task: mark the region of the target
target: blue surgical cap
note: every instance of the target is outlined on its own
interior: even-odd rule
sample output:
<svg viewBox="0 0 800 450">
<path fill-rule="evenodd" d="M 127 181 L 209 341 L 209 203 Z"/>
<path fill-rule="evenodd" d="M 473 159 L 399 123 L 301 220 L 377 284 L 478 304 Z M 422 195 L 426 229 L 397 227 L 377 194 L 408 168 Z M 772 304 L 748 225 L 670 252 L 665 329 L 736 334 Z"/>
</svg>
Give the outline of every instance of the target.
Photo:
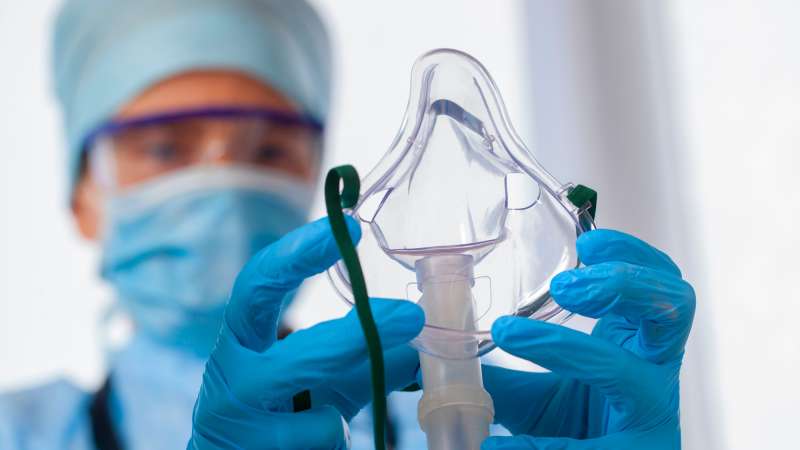
<svg viewBox="0 0 800 450">
<path fill-rule="evenodd" d="M 122 106 L 151 85 L 172 75 L 195 69 L 227 69 L 243 72 L 267 83 L 294 101 L 308 114 L 325 123 L 329 109 L 331 74 L 330 44 L 323 23 L 310 5 L 303 0 L 66 0 L 56 18 L 53 47 L 53 75 L 56 93 L 63 111 L 68 150 L 70 192 L 77 179 L 84 140 L 89 132 L 113 116 Z"/>
</svg>

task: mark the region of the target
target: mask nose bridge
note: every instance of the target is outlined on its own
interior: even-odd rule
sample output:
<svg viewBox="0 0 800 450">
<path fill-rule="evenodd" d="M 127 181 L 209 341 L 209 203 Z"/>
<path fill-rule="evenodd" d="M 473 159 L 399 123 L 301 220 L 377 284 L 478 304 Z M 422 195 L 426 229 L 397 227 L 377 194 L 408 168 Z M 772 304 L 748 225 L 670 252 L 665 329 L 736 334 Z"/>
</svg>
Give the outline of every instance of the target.
<svg viewBox="0 0 800 450">
<path fill-rule="evenodd" d="M 444 116 L 451 120 L 450 124 L 453 128 L 453 132 L 464 148 L 475 148 L 467 142 L 469 133 L 458 129 L 459 125 L 469 130 L 482 139 L 480 153 L 488 152 L 483 156 L 492 159 L 499 158 L 494 149 L 496 139 L 486 127 L 481 119 L 466 110 L 455 102 L 448 99 L 440 98 L 431 102 L 421 127 L 424 131 L 417 135 L 417 141 L 415 145 L 418 151 L 426 148 L 428 144 L 428 139 L 437 122 L 437 117 Z M 525 210 L 535 205 L 540 199 L 541 194 L 539 184 L 527 174 L 515 171 L 509 166 L 501 162 L 506 175 L 501 179 L 504 205 L 507 210 Z M 386 189 L 373 194 L 365 206 L 362 218 L 367 224 L 372 222 L 393 189 Z M 414 166 L 418 165 L 423 152 L 416 152 Z"/>
<path fill-rule="evenodd" d="M 528 175 L 521 172 L 508 172 L 503 179 L 503 189 L 505 196 L 505 207 L 509 210 L 527 210 L 539 202 L 541 195 L 540 185 Z M 469 112 L 453 101 L 446 99 L 438 99 L 431 103 L 430 109 L 436 116 L 441 115 L 447 116 L 483 138 L 483 142 L 489 152 L 494 153 L 492 146 L 495 140 L 485 126 L 482 120 Z M 466 139 L 465 135 L 454 130 L 460 140 Z"/>
<path fill-rule="evenodd" d="M 432 103 L 430 108 L 438 115 L 445 115 L 464 125 L 472 131 L 486 139 L 488 138 L 486 130 L 482 121 L 475 116 L 465 110 L 460 106 L 454 102 L 446 99 L 438 99 Z"/>
</svg>

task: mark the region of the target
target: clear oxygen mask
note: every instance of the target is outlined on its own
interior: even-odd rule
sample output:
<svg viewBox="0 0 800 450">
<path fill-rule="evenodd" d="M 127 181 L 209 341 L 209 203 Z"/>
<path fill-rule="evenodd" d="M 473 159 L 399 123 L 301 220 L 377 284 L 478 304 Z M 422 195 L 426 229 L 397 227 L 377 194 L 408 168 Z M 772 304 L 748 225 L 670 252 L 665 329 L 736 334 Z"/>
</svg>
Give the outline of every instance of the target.
<svg viewBox="0 0 800 450">
<path fill-rule="evenodd" d="M 426 327 L 413 343 L 419 351 L 444 359 L 470 359 L 493 349 L 490 331 L 493 321 L 506 314 L 562 323 L 570 316 L 549 298 L 549 284 L 553 275 L 579 265 L 574 241 L 579 234 L 592 228 L 593 199 L 588 201 L 582 188 L 560 183 L 544 169 L 514 131 L 495 83 L 481 63 L 463 52 L 441 48 L 422 55 L 413 66 L 409 104 L 399 132 L 381 161 L 361 182 L 363 193 L 355 207 L 347 212 L 362 222 L 363 237 L 357 248 L 371 297 L 402 298 L 420 303 L 426 313 Z M 328 273 L 339 294 L 352 305 L 353 297 L 345 265 L 338 263 Z"/>
</svg>

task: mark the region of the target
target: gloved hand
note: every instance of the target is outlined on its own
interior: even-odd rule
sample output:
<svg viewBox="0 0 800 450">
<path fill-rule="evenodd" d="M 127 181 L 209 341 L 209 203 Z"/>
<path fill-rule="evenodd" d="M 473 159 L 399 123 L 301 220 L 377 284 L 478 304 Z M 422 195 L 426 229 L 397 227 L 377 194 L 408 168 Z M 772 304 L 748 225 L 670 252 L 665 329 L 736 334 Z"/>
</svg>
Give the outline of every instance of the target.
<svg viewBox="0 0 800 450">
<path fill-rule="evenodd" d="M 496 320 L 491 334 L 499 347 L 510 353 L 534 362 L 552 371 L 548 373 L 526 373 L 489 366 L 484 367 L 485 384 L 494 400 L 497 422 L 507 427 L 515 437 L 489 437 L 481 449 L 680 449 L 679 406 L 679 372 L 695 309 L 695 296 L 692 287 L 681 278 L 681 272 L 668 256 L 634 237 L 613 230 L 596 230 L 581 235 L 577 242 L 579 257 L 586 266 L 559 274 L 551 281 L 551 294 L 560 305 L 573 312 L 600 319 L 591 336 L 562 326 L 520 318 L 507 317 Z"/>
<path fill-rule="evenodd" d="M 321 219 L 296 230 L 257 254 L 237 277 L 218 340 L 207 364 L 193 416 L 193 430 L 188 449 L 345 448 L 348 440 L 346 422 L 371 399 L 369 369 L 365 341 L 354 310 L 344 317 L 293 333 L 276 343 L 276 328 L 283 301 L 308 277 L 325 270 L 340 257 L 327 219 Z M 418 364 L 417 353 L 405 344 L 420 332 L 424 323 L 424 314 L 420 308 L 407 301 L 372 299 L 371 305 L 385 353 L 387 390 L 404 387 L 413 382 Z M 293 413 L 293 396 L 305 390 L 311 390 L 311 410 Z M 348 225 L 356 241 L 360 235 L 357 223 L 349 219 Z"/>
</svg>

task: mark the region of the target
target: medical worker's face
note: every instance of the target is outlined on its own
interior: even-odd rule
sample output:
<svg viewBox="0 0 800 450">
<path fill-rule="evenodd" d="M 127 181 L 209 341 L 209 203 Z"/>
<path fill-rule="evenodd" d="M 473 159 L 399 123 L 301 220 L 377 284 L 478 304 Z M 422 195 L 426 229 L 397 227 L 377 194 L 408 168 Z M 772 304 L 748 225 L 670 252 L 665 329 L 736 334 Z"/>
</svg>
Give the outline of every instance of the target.
<svg viewBox="0 0 800 450">
<path fill-rule="evenodd" d="M 236 72 L 221 70 L 189 72 L 172 77 L 153 85 L 120 109 L 114 120 L 125 120 L 149 117 L 171 112 L 212 108 L 259 108 L 292 114 L 297 113 L 299 109 L 277 90 L 253 78 Z M 319 168 L 319 151 L 313 144 L 318 142 L 315 137 L 309 136 L 310 131 L 298 130 L 267 133 L 270 149 L 269 160 L 260 163 L 310 184 L 316 181 Z M 101 189 L 90 170 L 84 170 L 75 190 L 72 207 L 81 234 L 88 239 L 96 239 L 101 225 L 102 210 Z M 152 152 L 126 151 L 126 140 L 132 141 L 155 138 L 142 133 L 123 137 L 117 144 L 116 173 L 120 187 L 143 181 L 145 177 L 157 174 Z M 195 142 L 221 142 L 230 145 L 238 139 L 239 128 L 235 121 L 200 121 L 201 126 L 193 125 L 191 133 L 185 133 Z M 229 164 L 236 161 L 231 151 L 221 151 L 217 154 L 204 155 L 202 164 Z"/>
</svg>

